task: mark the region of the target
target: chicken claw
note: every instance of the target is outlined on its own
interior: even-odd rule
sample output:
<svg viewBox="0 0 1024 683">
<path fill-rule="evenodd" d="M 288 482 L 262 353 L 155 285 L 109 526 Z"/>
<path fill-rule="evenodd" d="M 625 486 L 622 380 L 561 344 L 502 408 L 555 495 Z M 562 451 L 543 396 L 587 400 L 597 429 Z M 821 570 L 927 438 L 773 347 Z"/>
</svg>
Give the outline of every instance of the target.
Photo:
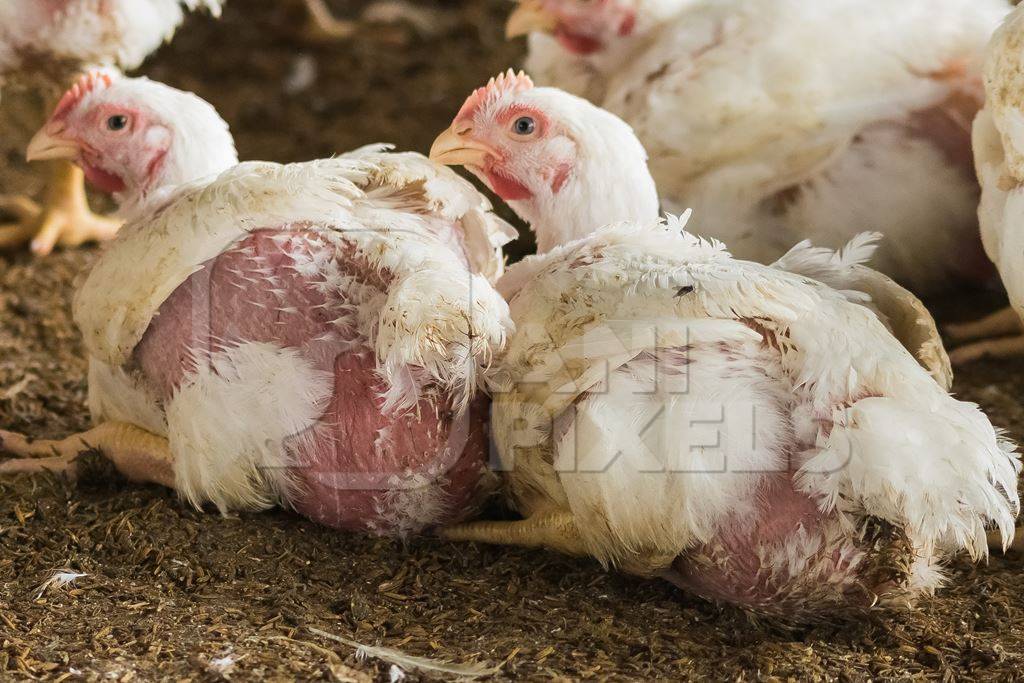
<svg viewBox="0 0 1024 683">
<path fill-rule="evenodd" d="M 98 451 L 115 465 L 119 472 L 132 482 L 155 483 L 174 488 L 173 460 L 167 440 L 129 424 L 109 422 L 59 441 L 33 440 L 16 433 L 0 430 L 0 451 L 17 457 L 0 463 L 0 476 L 22 473 L 54 472 L 73 478 L 77 475 L 77 460 L 84 453 Z"/>
<path fill-rule="evenodd" d="M 30 198 L 23 196 L 0 196 L 0 212 L 11 215 L 15 218 L 16 223 L 10 224 L 0 224 L 0 249 L 19 246 L 32 239 L 35 233 L 34 227 L 42 213 L 42 208 Z"/>
<path fill-rule="evenodd" d="M 50 179 L 45 206 L 40 206 L 24 197 L 0 199 L 0 208 L 14 215 L 18 222 L 8 226 L 0 226 L 0 248 L 9 248 L 30 242 L 32 252 L 38 256 L 48 255 L 57 245 L 75 247 L 89 241 L 100 241 L 113 239 L 121 225 L 121 221 L 93 214 L 89 208 L 84 188 L 84 174 L 78 167 L 66 162 L 57 162 Z"/>
</svg>

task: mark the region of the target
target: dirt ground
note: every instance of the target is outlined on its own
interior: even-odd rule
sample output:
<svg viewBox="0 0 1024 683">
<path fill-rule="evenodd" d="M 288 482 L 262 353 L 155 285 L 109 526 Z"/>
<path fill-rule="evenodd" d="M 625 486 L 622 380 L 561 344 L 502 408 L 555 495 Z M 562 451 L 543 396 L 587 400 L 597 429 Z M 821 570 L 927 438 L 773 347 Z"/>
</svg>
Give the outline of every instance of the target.
<svg viewBox="0 0 1024 683">
<path fill-rule="evenodd" d="M 340 534 L 281 511 L 227 518 L 186 508 L 170 492 L 154 487 L 134 487 L 101 472 L 74 486 L 43 477 L 0 483 L 0 679 L 143 680 L 396 680 L 390 665 L 372 657 L 358 658 L 353 647 L 329 636 L 452 662 L 495 667 L 497 678 L 713 678 L 717 679 L 1016 678 L 1024 668 L 1024 556 L 993 557 L 986 566 L 955 565 L 949 588 L 910 613 L 875 612 L 860 620 L 789 630 L 754 624 L 740 612 L 711 606 L 668 586 L 609 574 L 592 562 L 567 559 L 551 553 L 444 544 L 428 538 L 402 543 Z M 404 35 L 403 31 L 369 27 L 346 45 L 314 45 L 300 38 L 301 15 L 285 2 L 231 0 L 221 22 L 197 18 L 143 70 L 153 77 L 196 92 L 214 103 L 233 127 L 243 159 L 303 160 L 381 140 L 422 151 L 448 122 L 471 87 L 519 60 L 522 44 L 505 44 L 500 31 L 508 5 L 502 0 L 420 3 L 442 8 L 451 23 L 439 36 Z M 35 260 L 23 254 L 0 256 L 0 426 L 43 436 L 59 436 L 86 426 L 84 355 L 69 312 L 73 284 L 95 258 L 96 250 L 81 250 Z M 961 371 L 955 391 L 987 409 L 997 424 L 1024 441 L 1024 362 L 980 362 Z M 997 297 L 965 293 L 934 302 L 947 317 L 969 317 L 998 303 Z M 67 587 L 45 585 L 58 570 L 84 574 Z M 358 5 L 338 2 L 337 9 L 353 14 Z M 301 76 L 313 73 L 316 81 L 304 89 Z"/>
</svg>

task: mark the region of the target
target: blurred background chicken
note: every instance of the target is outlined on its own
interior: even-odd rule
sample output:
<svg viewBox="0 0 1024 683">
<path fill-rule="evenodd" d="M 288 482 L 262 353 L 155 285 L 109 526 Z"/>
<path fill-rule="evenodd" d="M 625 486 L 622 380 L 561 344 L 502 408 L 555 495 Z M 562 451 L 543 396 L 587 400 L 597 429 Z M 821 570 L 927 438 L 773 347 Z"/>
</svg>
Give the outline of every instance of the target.
<svg viewBox="0 0 1024 683">
<path fill-rule="evenodd" d="M 5 91 L 0 105 L 5 113 L 2 137 L 20 139 L 25 131 L 37 129 L 57 98 L 88 66 L 107 66 L 132 70 L 171 36 L 184 20 L 185 12 L 204 8 L 217 16 L 224 0 L 5 0 L 0 5 L 0 86 Z M 18 220 L 13 224 L 0 226 L 0 248 L 31 242 L 32 252 L 47 255 L 55 245 L 75 246 L 86 241 L 110 239 L 116 232 L 121 221 L 92 214 L 87 203 L 81 170 L 66 162 L 52 163 L 42 207 L 23 196 L 7 196 L 0 199 L 0 208 Z"/>
<path fill-rule="evenodd" d="M 988 552 L 986 528 L 994 525 L 1001 545 L 1011 542 L 1018 508 L 1016 453 L 975 405 L 957 401 L 907 352 L 860 296 L 784 270 L 801 260 L 831 262 L 837 285 L 870 249 L 828 259 L 802 245 L 777 267 L 735 260 L 721 243 L 689 235 L 680 221 L 659 222 L 657 196 L 642 147 L 627 125 L 609 113 L 558 89 L 534 88 L 526 76 L 506 74 L 473 94 L 431 151 L 435 161 L 465 165 L 532 225 L 543 253 L 513 265 L 498 286 L 509 299 L 516 331 L 499 362 L 506 379 L 495 393 L 491 427 L 512 500 L 525 521 L 473 523 L 445 531 L 448 538 L 544 547 L 592 557 L 640 576 L 660 576 L 705 597 L 788 618 L 829 615 L 829 608 L 911 598 L 941 586 L 944 560 L 959 550 L 981 560 Z"/>
<path fill-rule="evenodd" d="M 1024 330 L 1020 324 L 1024 312 L 1024 192 L 1020 189 L 1024 181 L 1024 73 L 1024 8 L 1018 7 L 992 39 L 985 68 L 986 106 L 974 122 L 974 154 L 982 189 L 979 213 L 982 239 L 988 256 L 997 267 L 1010 299 L 1010 306 L 975 323 L 948 326 L 947 331 L 956 342 L 973 342 L 954 350 L 951 356 L 956 363 L 965 363 L 985 356 L 1004 357 L 1024 354 Z"/>
<path fill-rule="evenodd" d="M 522 0 L 508 22 L 511 37 L 532 31 L 527 69 L 542 85 L 556 85 L 609 109 L 631 124 L 651 155 L 650 163 L 665 210 L 677 213 L 693 207 L 696 231 L 723 239 L 737 257 L 769 263 L 802 238 L 836 249 L 862 230 L 878 231 L 885 236 L 874 264 L 921 294 L 965 281 L 982 282 L 991 274 L 977 235 L 978 190 L 971 159 L 970 124 L 982 101 L 981 64 L 985 44 L 1009 8 L 1007 0 L 818 0 L 719 0 Z"/>
<path fill-rule="evenodd" d="M 510 328 L 506 304 L 488 283 L 502 271 L 501 247 L 514 234 L 466 180 L 416 154 L 391 154 L 378 145 L 325 161 L 286 165 L 237 162 L 233 140 L 215 110 L 199 98 L 145 79 L 116 80 L 99 73 L 87 76 L 68 93 L 29 147 L 34 158 L 74 160 L 105 191 L 114 193 L 130 223 L 102 255 L 75 299 L 75 316 L 89 354 L 89 401 L 96 429 L 56 444 L 29 442 L 15 434 L 1 434 L 4 450 L 38 459 L 3 463 L 0 472 L 72 469 L 85 444 L 101 449 L 130 479 L 167 484 L 196 506 L 211 501 L 223 512 L 285 504 L 322 523 L 346 529 L 403 534 L 464 517 L 481 494 L 487 456 L 486 403 L 477 396 L 487 368 Z"/>
<path fill-rule="evenodd" d="M 368 24 L 386 25 L 404 23 L 421 35 L 434 35 L 442 32 L 452 24 L 452 18 L 445 9 L 407 2 L 403 0 L 377 0 L 368 5 L 360 14 L 358 19 L 336 17 L 329 6 L 326 0 L 303 0 L 307 14 L 307 19 L 304 37 L 315 42 L 322 41 L 335 41 L 351 39 L 361 30 L 365 30 Z"/>
</svg>

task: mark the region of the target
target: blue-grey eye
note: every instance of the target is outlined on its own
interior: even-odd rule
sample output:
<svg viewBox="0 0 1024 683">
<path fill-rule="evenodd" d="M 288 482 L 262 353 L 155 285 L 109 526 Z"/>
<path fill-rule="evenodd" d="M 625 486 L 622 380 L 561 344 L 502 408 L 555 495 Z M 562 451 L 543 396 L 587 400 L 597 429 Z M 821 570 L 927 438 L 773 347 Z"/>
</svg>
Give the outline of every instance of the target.
<svg viewBox="0 0 1024 683">
<path fill-rule="evenodd" d="M 106 125 L 109 131 L 120 131 L 125 129 L 128 124 L 128 117 L 124 115 L 115 115 L 108 118 Z"/>
<path fill-rule="evenodd" d="M 532 134 L 536 128 L 536 123 L 534 119 L 530 117 L 525 116 L 519 118 L 514 122 L 513 129 L 516 134 L 524 136 Z"/>
</svg>

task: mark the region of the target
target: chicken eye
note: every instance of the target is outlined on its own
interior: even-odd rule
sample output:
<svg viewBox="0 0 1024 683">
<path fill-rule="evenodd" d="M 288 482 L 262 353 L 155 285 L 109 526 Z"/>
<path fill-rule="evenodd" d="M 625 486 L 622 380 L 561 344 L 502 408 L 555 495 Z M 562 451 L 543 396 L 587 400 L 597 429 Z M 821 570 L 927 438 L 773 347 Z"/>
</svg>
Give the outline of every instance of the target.
<svg viewBox="0 0 1024 683">
<path fill-rule="evenodd" d="M 525 136 L 534 133 L 536 129 L 536 123 L 533 118 L 524 116 L 519 118 L 514 122 L 513 127 L 514 132 L 518 135 Z"/>
<path fill-rule="evenodd" d="M 115 115 L 108 118 L 106 124 L 108 130 L 117 132 L 125 129 L 128 125 L 128 117 L 124 115 Z"/>
</svg>

